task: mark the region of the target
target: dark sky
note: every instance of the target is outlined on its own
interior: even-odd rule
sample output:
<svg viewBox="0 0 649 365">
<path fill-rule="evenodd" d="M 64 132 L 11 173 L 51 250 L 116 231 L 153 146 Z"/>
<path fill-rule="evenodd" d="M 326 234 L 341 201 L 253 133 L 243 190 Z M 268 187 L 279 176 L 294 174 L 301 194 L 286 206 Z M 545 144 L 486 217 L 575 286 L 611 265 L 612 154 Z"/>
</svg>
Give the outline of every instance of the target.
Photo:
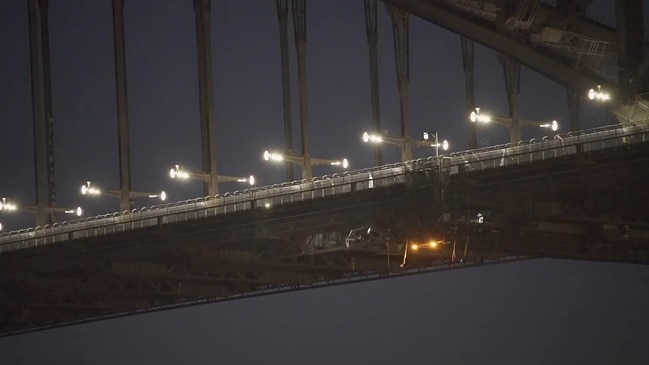
<svg viewBox="0 0 649 365">
<path fill-rule="evenodd" d="M 224 363 L 268 362 L 271 358 L 290 363 L 427 363 L 439 358 L 441 363 L 495 360 L 511 363 L 633 363 L 647 357 L 648 300 L 648 269 L 638 266 L 541 260 L 259 298 L 66 328 L 0 340 L 0 363 L 39 363 L 46 358 L 58 363 L 196 363 L 225 358 Z M 203 192 L 199 183 L 169 181 L 167 171 L 176 162 L 198 170 L 200 157 L 194 13 L 191 0 L 125 1 L 129 111 L 133 189 L 143 191 L 166 190 L 173 201 L 197 197 Z M 106 188 L 118 187 L 118 169 L 111 1 L 67 1 L 50 3 L 50 28 L 54 107 L 57 198 L 58 206 L 83 206 L 89 216 L 118 210 L 118 201 L 85 199 L 78 192 L 82 182 L 92 180 Z M 255 175 L 261 185 L 281 182 L 285 169 L 266 164 L 261 157 L 263 150 L 283 145 L 279 43 L 274 1 L 244 0 L 213 0 L 212 45 L 219 173 L 226 175 Z M 361 132 L 371 127 L 368 62 L 362 0 L 308 1 L 308 70 L 313 157 L 350 159 L 353 169 L 371 166 L 373 154 L 360 140 Z M 27 7 L 24 0 L 0 1 L 0 195 L 20 204 L 34 204 L 34 191 Z M 411 114 L 413 135 L 437 129 L 456 151 L 467 148 L 462 65 L 459 36 L 411 17 Z M 521 115 L 527 119 L 556 119 L 568 126 L 566 95 L 564 88 L 525 68 L 521 76 Z M 399 134 L 398 103 L 389 17 L 381 3 L 379 9 L 379 59 L 383 127 L 393 134 Z M 504 115 L 507 109 L 502 72 L 492 51 L 476 46 L 476 97 L 478 105 Z M 586 128 L 610 124 L 613 118 L 600 108 L 583 103 L 581 124 Z M 484 146 L 507 142 L 508 132 L 496 126 L 479 132 L 479 145 Z M 6 230 L 32 226 L 34 221 L 30 214 L 3 215 L 0 219 Z M 591 16 L 610 23 L 613 12 L 609 1 L 596 1 Z M 400 159 L 397 148 L 384 148 L 387 163 Z M 315 176 L 336 172 L 328 168 L 316 168 Z M 293 100 L 294 125 L 298 124 L 297 99 Z M 539 136 L 541 131 L 525 131 L 524 138 Z M 237 190 L 237 185 L 223 185 L 221 191 Z M 416 156 L 428 156 L 432 151 L 417 151 Z M 293 94 L 298 93 L 293 72 Z M 138 207 L 153 204 L 138 200 Z"/>
</svg>

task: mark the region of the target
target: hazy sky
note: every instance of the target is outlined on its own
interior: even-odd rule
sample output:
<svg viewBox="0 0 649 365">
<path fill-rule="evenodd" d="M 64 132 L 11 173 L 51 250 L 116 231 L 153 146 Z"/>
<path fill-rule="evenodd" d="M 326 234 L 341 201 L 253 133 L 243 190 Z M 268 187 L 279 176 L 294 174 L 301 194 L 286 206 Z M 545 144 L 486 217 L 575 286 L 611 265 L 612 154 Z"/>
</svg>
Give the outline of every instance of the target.
<svg viewBox="0 0 649 365">
<path fill-rule="evenodd" d="M 429 363 L 438 358 L 440 363 L 644 363 L 649 354 L 648 270 L 642 266 L 540 260 L 301 292 L 146 315 L 0 339 L 0 363 L 42 363 L 44 358 L 55 363 L 253 363 Z M 143 191 L 167 190 L 171 200 L 194 198 L 202 193 L 201 184 L 170 181 L 166 172 L 176 162 L 198 170 L 200 154 L 194 13 L 191 0 L 125 1 L 127 71 L 133 189 Z M 95 215 L 118 210 L 118 201 L 85 199 L 79 193 L 80 184 L 90 179 L 107 189 L 119 186 L 111 1 L 50 1 L 50 27 L 56 157 L 57 205 L 83 206 L 88 214 Z M 281 182 L 285 169 L 263 162 L 262 151 L 283 144 L 279 42 L 274 0 L 214 0 L 212 7 L 212 45 L 219 173 L 226 175 L 255 175 L 261 185 Z M 373 151 L 361 143 L 360 134 L 371 126 L 368 61 L 362 0 L 308 0 L 308 70 L 313 157 L 329 158 L 347 157 L 355 169 L 372 165 Z M 24 0 L 0 1 L 0 196 L 25 204 L 34 204 L 34 191 L 27 7 Z M 411 114 L 413 135 L 436 130 L 458 151 L 468 146 L 460 37 L 416 18 L 411 18 Z M 556 119 L 568 126 L 566 89 L 524 68 L 521 77 L 521 115 L 527 119 Z M 379 55 L 382 125 L 393 135 L 400 131 L 390 20 L 383 5 L 379 4 Z M 476 45 L 476 103 L 503 115 L 507 109 L 502 71 L 493 52 Z M 583 103 L 582 127 L 604 126 L 613 120 L 605 111 Z M 496 127 L 479 131 L 479 145 L 484 146 L 507 142 L 508 130 Z M 31 215 L 0 216 L 6 230 L 33 225 Z M 593 17 L 610 23 L 613 2 L 595 1 Z M 299 141 L 295 63 L 292 57 L 294 135 Z M 384 150 L 386 163 L 400 160 L 399 150 L 388 146 Z M 315 176 L 336 172 L 330 168 L 316 168 Z M 541 131 L 525 131 L 525 139 L 540 135 Z M 236 190 L 237 185 L 222 186 L 221 191 Z M 416 156 L 428 156 L 432 152 L 416 150 Z M 153 204 L 138 200 L 137 206 Z"/>
</svg>

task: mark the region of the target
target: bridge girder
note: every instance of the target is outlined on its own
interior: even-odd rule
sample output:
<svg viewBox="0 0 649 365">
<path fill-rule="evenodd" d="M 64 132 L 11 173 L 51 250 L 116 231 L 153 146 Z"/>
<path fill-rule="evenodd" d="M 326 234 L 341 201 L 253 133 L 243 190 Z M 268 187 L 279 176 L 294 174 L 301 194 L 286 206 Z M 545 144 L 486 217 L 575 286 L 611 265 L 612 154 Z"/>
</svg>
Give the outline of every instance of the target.
<svg viewBox="0 0 649 365">
<path fill-rule="evenodd" d="M 609 89 L 617 88 L 615 84 L 591 71 L 584 69 L 577 69 L 571 60 L 558 54 L 542 53 L 531 44 L 524 44 L 520 40 L 512 39 L 512 35 L 503 30 L 499 30 L 496 24 L 477 17 L 471 19 L 467 14 L 449 6 L 442 1 L 424 0 L 382 0 L 385 2 L 400 8 L 412 14 L 460 35 L 471 39 L 489 48 L 513 58 L 550 79 L 571 89 L 583 93 L 598 84 Z M 608 33 L 600 28 L 591 25 L 586 21 L 581 21 L 580 26 L 587 29 L 597 29 L 598 34 L 606 34 L 608 39 L 615 38 L 615 32 Z"/>
</svg>

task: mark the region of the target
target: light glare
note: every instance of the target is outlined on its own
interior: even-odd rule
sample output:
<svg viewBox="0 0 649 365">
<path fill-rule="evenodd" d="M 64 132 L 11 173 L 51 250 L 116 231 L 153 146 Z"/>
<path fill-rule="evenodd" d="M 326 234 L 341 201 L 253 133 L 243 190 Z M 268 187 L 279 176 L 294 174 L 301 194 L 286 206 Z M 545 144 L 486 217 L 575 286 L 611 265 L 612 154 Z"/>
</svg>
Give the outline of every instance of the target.
<svg viewBox="0 0 649 365">
<path fill-rule="evenodd" d="M 80 207 L 75 208 L 77 209 L 73 209 L 65 210 L 64 213 L 67 214 L 73 214 L 77 216 L 81 216 L 83 213 L 82 208 Z"/>
<path fill-rule="evenodd" d="M 92 186 L 90 181 L 89 180 L 86 184 L 82 185 L 81 190 L 80 190 L 82 195 L 98 195 L 102 192 L 101 191 L 93 186 Z"/>
<path fill-rule="evenodd" d="M 179 165 L 175 165 L 175 167 L 171 169 L 170 170 L 169 175 L 172 179 L 176 178 L 185 179 L 189 179 L 191 174 L 187 171 L 183 170 L 181 166 Z"/>
<path fill-rule="evenodd" d="M 606 102 L 610 100 L 611 98 L 610 94 L 606 92 L 601 90 L 601 85 L 597 85 L 597 90 L 591 88 L 588 92 L 588 97 L 590 100 L 594 100 L 600 102 Z"/>
<path fill-rule="evenodd" d="M 362 136 L 363 141 L 366 143 L 370 142 L 373 143 L 382 143 L 383 141 L 383 137 L 379 135 L 369 134 L 368 132 L 364 132 Z"/>
<path fill-rule="evenodd" d="M 348 161 L 345 157 L 343 160 L 339 160 L 333 161 L 330 162 L 330 165 L 335 166 L 341 166 L 345 169 L 349 166 Z"/>
<path fill-rule="evenodd" d="M 276 161 L 280 162 L 284 160 L 284 156 L 282 154 L 278 153 L 272 153 L 266 150 L 263 155 L 264 160 L 269 161 L 269 160 Z"/>
<path fill-rule="evenodd" d="M 3 198 L 1 202 L 0 200 L 0 211 L 16 211 L 17 209 L 17 205 L 12 203 L 7 202 L 5 198 Z"/>
</svg>

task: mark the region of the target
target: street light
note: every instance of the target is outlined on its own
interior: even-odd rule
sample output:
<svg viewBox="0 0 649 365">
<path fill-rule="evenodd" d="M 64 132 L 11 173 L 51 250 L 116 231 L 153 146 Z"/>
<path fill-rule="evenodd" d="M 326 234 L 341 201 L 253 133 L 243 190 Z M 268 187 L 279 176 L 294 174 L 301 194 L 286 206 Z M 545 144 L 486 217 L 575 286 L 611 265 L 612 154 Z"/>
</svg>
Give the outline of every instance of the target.
<svg viewBox="0 0 649 365">
<path fill-rule="evenodd" d="M 170 178 L 175 179 L 179 179 L 184 180 L 193 179 L 202 181 L 207 183 L 211 183 L 212 176 L 207 173 L 197 172 L 193 172 L 185 169 L 180 165 L 176 165 L 170 169 L 169 174 Z M 232 176 L 216 175 L 217 183 L 222 182 L 234 182 L 247 183 L 250 185 L 254 185 L 255 179 L 253 175 L 246 177 Z"/>
<path fill-rule="evenodd" d="M 0 201 L 0 211 L 12 212 L 19 211 L 25 211 L 30 212 L 36 214 L 38 207 L 33 205 L 20 205 L 7 201 L 6 198 L 2 198 L 2 201 Z M 61 213 L 75 215 L 80 217 L 83 213 L 82 207 L 70 208 L 46 207 L 42 207 L 46 213 Z"/>
<path fill-rule="evenodd" d="M 398 137 L 385 134 L 375 134 L 367 132 L 363 132 L 362 139 L 364 143 L 370 143 L 379 144 L 384 142 L 390 144 L 400 147 L 402 149 L 404 149 L 406 144 L 406 139 L 402 137 Z"/>
<path fill-rule="evenodd" d="M 610 100 L 611 98 L 610 94 L 608 92 L 602 91 L 601 86 L 602 85 L 597 85 L 597 89 L 596 90 L 592 88 L 588 91 L 588 97 L 590 100 L 594 100 L 600 102 L 606 102 Z"/>
<path fill-rule="evenodd" d="M 80 191 L 82 195 L 90 195 L 94 196 L 99 195 L 105 195 L 114 197 L 121 198 L 122 194 L 122 190 L 101 189 L 96 186 L 93 182 L 88 181 L 81 186 Z M 134 198 L 158 198 L 162 201 L 165 201 L 167 199 L 167 195 L 164 190 L 158 193 L 152 192 L 137 192 L 129 191 L 128 194 L 129 199 Z"/>
<path fill-rule="evenodd" d="M 435 147 L 435 156 L 439 158 L 439 148 L 441 147 L 444 151 L 448 150 L 449 146 L 448 140 L 444 140 L 440 143 L 438 139 L 438 131 L 433 132 L 435 133 L 430 133 L 426 132 L 423 133 L 423 138 L 426 143 L 429 139 L 431 134 L 434 136 L 434 144 L 430 144 L 431 147 Z"/>
<path fill-rule="evenodd" d="M 402 155 L 402 161 L 406 161 L 412 159 L 412 140 L 406 136 L 400 137 L 388 135 L 387 133 L 383 134 L 373 133 L 367 132 L 363 132 L 362 137 L 363 142 L 368 143 L 377 144 L 386 143 L 397 146 L 401 149 Z"/>
<path fill-rule="evenodd" d="M 520 127 L 527 127 L 548 128 L 553 131 L 557 131 L 559 127 L 559 123 L 555 120 L 549 122 L 535 121 L 508 117 L 494 116 L 480 110 L 480 108 L 476 108 L 469 114 L 469 120 L 473 123 L 478 123 L 487 124 L 494 122 L 505 126 L 510 129 L 510 142 L 518 142 L 520 139 Z"/>
<path fill-rule="evenodd" d="M 549 128 L 553 131 L 557 131 L 558 129 L 558 122 L 555 120 L 551 121 L 553 122 L 548 123 L 544 123 L 539 125 L 539 127 L 544 128 Z"/>
<path fill-rule="evenodd" d="M 385 143 L 397 146 L 401 148 L 403 153 L 407 143 L 406 138 L 393 136 L 385 134 L 376 134 L 365 132 L 362 135 L 363 142 L 376 144 Z M 449 149 L 449 143 L 445 140 L 440 144 L 438 140 L 438 133 L 434 132 L 435 142 L 428 141 L 430 136 L 428 132 L 423 132 L 423 140 L 408 140 L 416 147 L 436 147 L 436 157 L 439 157 L 439 147 L 442 147 L 443 151 Z"/>
<path fill-rule="evenodd" d="M 2 201 L 0 201 L 0 211 L 5 211 L 9 212 L 16 211 L 17 209 L 17 205 L 13 203 L 7 202 L 6 198 L 2 198 Z"/>
<path fill-rule="evenodd" d="M 299 165 L 304 168 L 305 160 L 303 156 L 297 156 L 286 153 L 273 152 L 266 150 L 263 154 L 263 159 L 266 161 L 277 162 L 281 162 L 285 161 Z M 349 166 L 349 161 L 345 158 L 338 160 L 328 159 L 314 158 L 310 158 L 310 166 L 322 165 L 339 166 L 346 170 Z"/>
<path fill-rule="evenodd" d="M 492 120 L 490 115 L 482 113 L 480 113 L 480 108 L 475 108 L 475 110 L 470 113 L 470 121 L 476 123 L 476 122 L 486 124 L 486 123 L 490 123 Z"/>
</svg>

